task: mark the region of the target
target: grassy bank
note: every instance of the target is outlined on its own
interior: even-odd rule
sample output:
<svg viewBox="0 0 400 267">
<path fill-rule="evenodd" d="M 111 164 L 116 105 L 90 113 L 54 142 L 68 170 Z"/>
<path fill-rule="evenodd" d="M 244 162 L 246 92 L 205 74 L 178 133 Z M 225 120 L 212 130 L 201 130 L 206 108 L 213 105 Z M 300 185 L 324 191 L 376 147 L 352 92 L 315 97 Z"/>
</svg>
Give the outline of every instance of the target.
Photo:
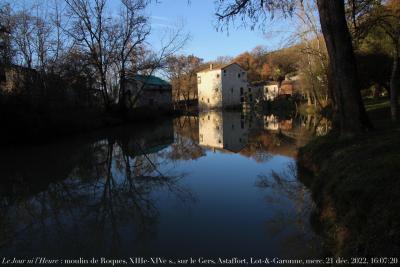
<svg viewBox="0 0 400 267">
<path fill-rule="evenodd" d="M 391 123 L 389 104 L 386 100 L 367 100 L 366 104 L 368 112 L 376 127 L 375 131 L 345 140 L 338 139 L 334 133 L 318 138 L 300 150 L 299 157 L 300 178 L 311 190 L 317 206 L 315 217 L 316 226 L 326 238 L 328 247 L 334 254 L 342 256 L 400 256 L 400 152 L 400 125 Z"/>
</svg>

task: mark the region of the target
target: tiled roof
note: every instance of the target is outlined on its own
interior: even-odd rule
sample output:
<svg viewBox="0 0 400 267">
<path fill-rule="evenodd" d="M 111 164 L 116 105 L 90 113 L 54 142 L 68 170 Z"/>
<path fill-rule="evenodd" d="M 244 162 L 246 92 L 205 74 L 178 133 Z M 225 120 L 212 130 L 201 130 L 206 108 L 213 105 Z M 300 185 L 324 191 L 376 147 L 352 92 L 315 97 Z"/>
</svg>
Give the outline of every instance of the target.
<svg viewBox="0 0 400 267">
<path fill-rule="evenodd" d="M 135 75 L 134 78 L 134 80 L 142 82 L 148 85 L 163 86 L 169 86 L 170 84 L 164 80 L 155 76 L 141 75 Z"/>
<path fill-rule="evenodd" d="M 229 66 L 234 65 L 234 64 L 239 66 L 239 67 L 243 69 L 238 63 L 234 62 L 235 63 L 223 64 L 213 64 L 213 68 L 211 70 L 209 67 L 198 72 L 198 73 L 212 71 L 217 70 L 224 69 Z"/>
</svg>

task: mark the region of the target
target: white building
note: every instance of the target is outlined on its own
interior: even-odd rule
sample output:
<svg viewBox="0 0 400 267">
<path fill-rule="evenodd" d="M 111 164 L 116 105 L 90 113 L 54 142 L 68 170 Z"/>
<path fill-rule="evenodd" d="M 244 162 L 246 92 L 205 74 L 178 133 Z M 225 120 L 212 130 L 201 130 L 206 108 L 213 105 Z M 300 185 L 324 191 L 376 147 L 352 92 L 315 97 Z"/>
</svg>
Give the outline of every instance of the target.
<svg viewBox="0 0 400 267">
<path fill-rule="evenodd" d="M 210 65 L 209 69 L 204 70 L 197 73 L 198 85 L 198 93 L 199 109 L 205 109 L 222 108 L 238 106 L 242 105 L 246 101 L 253 101 L 251 93 L 248 87 L 247 76 L 247 72 L 236 63 L 219 66 Z"/>
<path fill-rule="evenodd" d="M 244 115 L 236 112 L 220 111 L 212 110 L 214 111 L 201 112 L 199 115 L 199 145 L 217 150 L 228 151 L 236 153 L 242 150 L 248 141 L 249 124 L 245 122 Z"/>
<path fill-rule="evenodd" d="M 268 101 L 272 101 L 276 99 L 279 95 L 279 83 L 277 82 L 268 82 L 268 83 L 264 85 L 264 99 Z"/>
</svg>

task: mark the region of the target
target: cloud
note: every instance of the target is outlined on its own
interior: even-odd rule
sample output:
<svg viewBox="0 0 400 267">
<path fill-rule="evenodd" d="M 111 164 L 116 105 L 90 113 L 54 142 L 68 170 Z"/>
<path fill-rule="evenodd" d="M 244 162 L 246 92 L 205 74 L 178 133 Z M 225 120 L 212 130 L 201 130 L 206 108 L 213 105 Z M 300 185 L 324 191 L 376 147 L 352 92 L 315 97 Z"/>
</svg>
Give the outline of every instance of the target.
<svg viewBox="0 0 400 267">
<path fill-rule="evenodd" d="M 173 29 L 177 29 L 179 28 L 175 26 L 170 24 L 158 23 L 153 23 L 150 25 L 154 28 L 168 28 Z"/>
<path fill-rule="evenodd" d="M 154 28 L 165 28 L 174 29 L 178 29 L 177 23 L 175 22 L 170 18 L 165 17 L 161 16 L 150 16 L 151 20 L 151 26 Z"/>
<path fill-rule="evenodd" d="M 167 22 L 171 21 L 169 18 L 160 16 L 151 16 L 149 17 L 153 20 L 164 21 L 169 21 Z"/>
</svg>

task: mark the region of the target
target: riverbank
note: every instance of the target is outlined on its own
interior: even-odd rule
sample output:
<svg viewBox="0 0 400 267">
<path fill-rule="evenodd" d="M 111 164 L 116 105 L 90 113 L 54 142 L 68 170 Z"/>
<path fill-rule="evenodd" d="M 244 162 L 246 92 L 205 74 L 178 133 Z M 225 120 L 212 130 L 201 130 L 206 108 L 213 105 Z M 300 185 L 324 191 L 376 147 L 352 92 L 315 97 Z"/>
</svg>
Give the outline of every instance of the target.
<svg viewBox="0 0 400 267">
<path fill-rule="evenodd" d="M 400 255 L 400 181 L 399 177 L 400 155 L 400 124 L 393 124 L 390 120 L 390 110 L 388 100 L 367 100 L 366 105 L 368 112 L 376 127 L 375 131 L 346 140 L 338 139 L 334 132 L 326 136 L 318 138 L 301 149 L 299 153 L 299 178 L 311 191 L 317 206 L 313 219 L 315 227 L 325 238 L 328 247 L 335 256 L 360 256 L 383 257 L 396 256 Z"/>
<path fill-rule="evenodd" d="M 86 108 L 78 109 L 71 109 L 35 110 L 31 111 L 26 109 L 25 110 L 11 109 L 2 110 L 0 122 L 4 130 L 0 134 L 0 145 L 45 143 L 55 139 L 110 128 L 137 123 L 143 123 L 154 122 L 179 115 L 181 111 L 165 110 L 139 109 L 123 114 L 116 109 L 114 110 L 105 111 L 99 108 Z"/>
</svg>

